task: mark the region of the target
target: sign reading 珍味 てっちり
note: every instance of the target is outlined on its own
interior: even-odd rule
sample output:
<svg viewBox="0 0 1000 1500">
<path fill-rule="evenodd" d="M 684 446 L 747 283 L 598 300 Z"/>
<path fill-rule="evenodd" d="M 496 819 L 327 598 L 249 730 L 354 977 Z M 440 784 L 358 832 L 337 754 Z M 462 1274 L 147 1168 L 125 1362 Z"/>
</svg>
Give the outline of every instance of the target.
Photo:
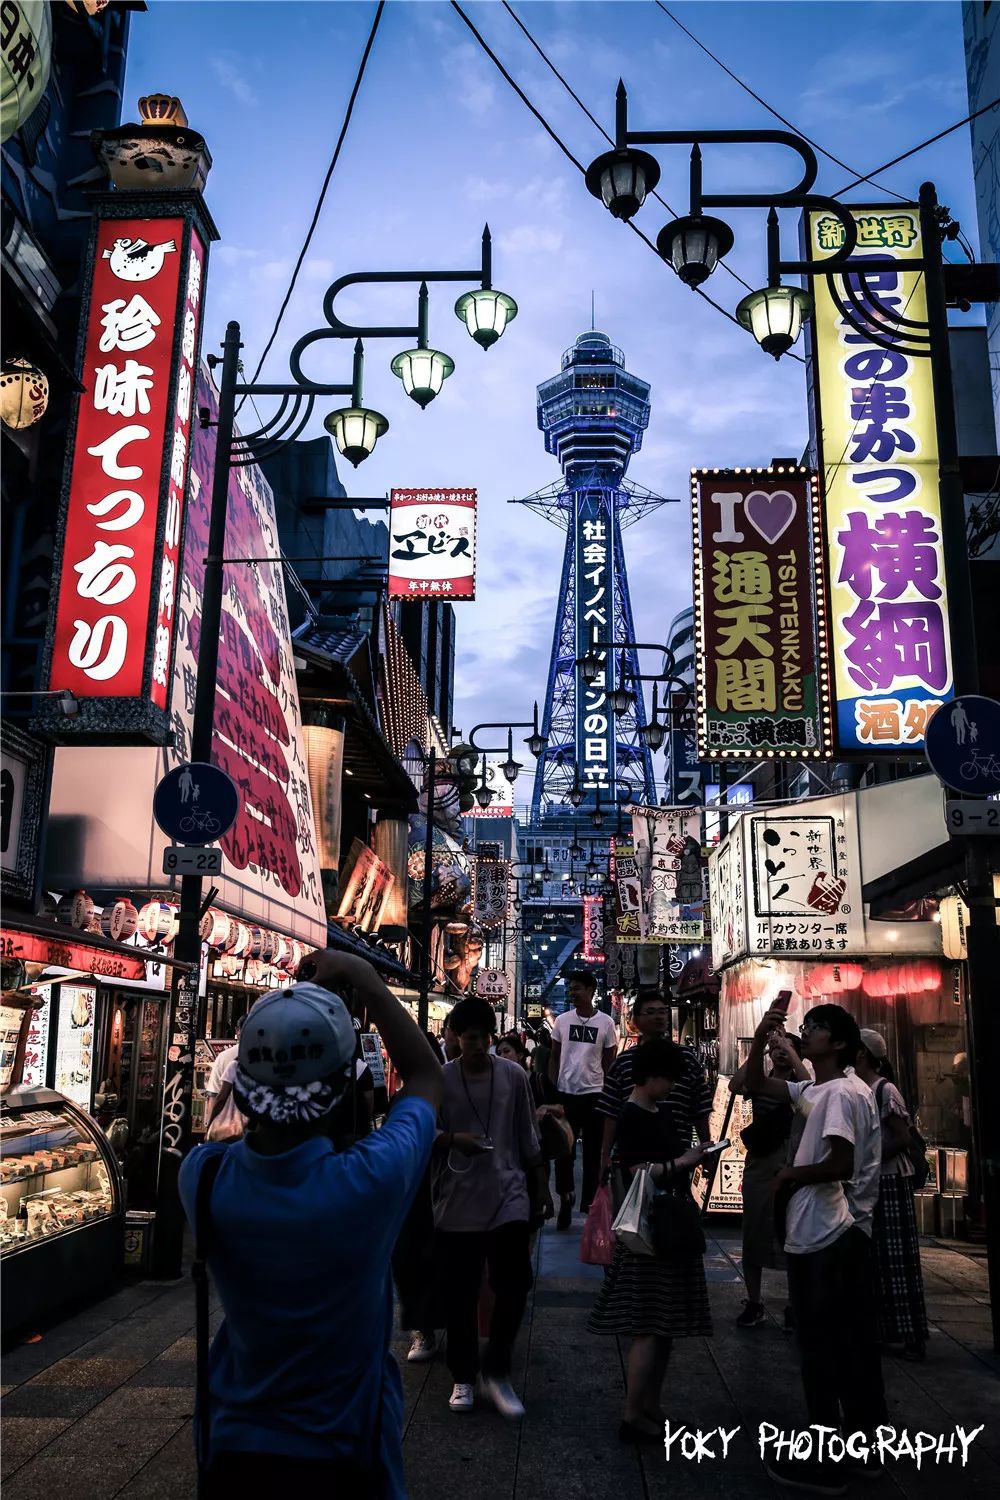
<svg viewBox="0 0 1000 1500">
<path fill-rule="evenodd" d="M 395 489 L 390 494 L 388 597 L 408 599 L 443 598 L 447 600 L 473 600 L 475 594 L 476 489 Z"/>
<path fill-rule="evenodd" d="M 836 742 L 841 753 L 920 751 L 929 716 L 954 694 L 942 533 L 935 409 L 930 360 L 880 345 L 850 325 L 839 310 L 824 277 L 814 280 L 816 307 L 811 333 L 810 359 L 815 398 L 816 444 L 823 478 L 830 603 Z M 928 310 L 923 272 L 907 272 L 907 263 L 922 256 L 919 216 L 916 207 L 850 207 L 858 226 L 857 256 L 866 262 L 865 285 L 853 277 L 857 301 L 864 310 L 876 301 L 892 315 L 925 324 Z M 819 260 L 841 249 L 844 230 L 832 215 L 819 210 L 806 216 L 810 255 Z"/>
<path fill-rule="evenodd" d="M 817 759 L 826 753 L 830 737 L 822 546 L 814 478 L 805 470 L 780 467 L 766 470 L 693 470 L 694 586 L 697 638 L 698 758 L 703 759 L 772 755 Z"/>
<path fill-rule="evenodd" d="M 49 689 L 70 691 L 83 703 L 72 737 L 166 739 L 182 531 L 205 262 L 204 245 L 190 220 L 179 217 L 103 218 L 96 223 L 81 372 L 84 390 L 79 400 L 66 505 L 49 670 Z M 92 721 L 87 700 L 102 700 Z"/>
</svg>

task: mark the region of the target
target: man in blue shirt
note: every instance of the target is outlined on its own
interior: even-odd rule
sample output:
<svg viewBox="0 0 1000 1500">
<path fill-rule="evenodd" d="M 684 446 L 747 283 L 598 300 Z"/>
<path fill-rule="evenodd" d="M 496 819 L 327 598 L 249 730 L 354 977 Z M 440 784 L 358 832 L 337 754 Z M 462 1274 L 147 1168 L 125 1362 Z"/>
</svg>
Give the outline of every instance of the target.
<svg viewBox="0 0 1000 1500">
<path fill-rule="evenodd" d="M 210 1452 L 201 1455 L 209 1497 L 289 1491 L 301 1480 L 316 1479 L 320 1491 L 356 1499 L 405 1500 L 402 1452 L 403 1397 L 399 1371 L 389 1348 L 392 1323 L 391 1251 L 430 1154 L 440 1093 L 440 1066 L 416 1025 L 364 960 L 328 950 L 308 955 L 298 970 L 305 982 L 261 998 L 248 1014 L 241 1034 L 234 1094 L 250 1122 L 246 1139 L 231 1145 L 205 1145 L 192 1152 L 180 1168 L 180 1193 L 190 1223 L 199 1216 L 198 1183 L 207 1164 L 214 1163 L 207 1232 L 198 1227 L 225 1316 L 210 1353 Z M 336 1153 L 327 1133 L 332 1110 L 350 1083 L 356 1042 L 351 1017 L 338 989 L 377 1026 L 406 1088 L 383 1127 L 343 1155 Z"/>
</svg>

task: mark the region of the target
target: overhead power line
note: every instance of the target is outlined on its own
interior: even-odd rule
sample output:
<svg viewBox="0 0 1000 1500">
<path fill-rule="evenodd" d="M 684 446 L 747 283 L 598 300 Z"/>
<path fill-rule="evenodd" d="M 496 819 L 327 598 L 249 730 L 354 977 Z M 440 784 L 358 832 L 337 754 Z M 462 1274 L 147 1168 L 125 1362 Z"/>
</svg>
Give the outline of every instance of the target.
<svg viewBox="0 0 1000 1500">
<path fill-rule="evenodd" d="M 452 7 L 460 17 L 494 65 L 560 150 L 584 177 L 587 170 L 525 93 L 461 7 L 457 0 L 450 0 Z M 695 288 L 696 293 L 731 322 L 745 331 L 735 316 L 700 288 Z M 634 233 L 663 261 L 654 243 L 634 222 L 628 222 L 628 228 Z M 800 356 L 790 354 L 789 357 L 804 363 Z"/>
<path fill-rule="evenodd" d="M 849 173 L 857 173 L 855 169 L 824 148 L 804 131 L 775 109 L 739 76 L 734 72 L 673 14 L 661 0 L 653 0 L 657 7 L 662 12 L 724 72 L 771 115 L 811 145 L 822 155 Z M 874 182 L 873 175 L 857 177 L 857 184 L 867 182 L 903 202 L 909 201 L 906 197 L 885 185 Z"/>
<path fill-rule="evenodd" d="M 325 198 L 345 140 L 355 105 L 385 6 L 385 0 L 379 0 L 369 35 L 364 50 L 335 147 L 317 200 L 313 214 L 274 325 L 250 382 L 254 383 L 259 379 L 263 366 L 276 338 L 281 322 L 288 307 L 320 217 Z"/>
<path fill-rule="evenodd" d="M 989 103 L 891 160 L 874 169 L 868 177 L 858 178 L 839 189 L 833 196 L 837 197 L 866 181 L 876 174 L 880 174 L 921 151 L 1000 105 L 1000 96 Z"/>
</svg>

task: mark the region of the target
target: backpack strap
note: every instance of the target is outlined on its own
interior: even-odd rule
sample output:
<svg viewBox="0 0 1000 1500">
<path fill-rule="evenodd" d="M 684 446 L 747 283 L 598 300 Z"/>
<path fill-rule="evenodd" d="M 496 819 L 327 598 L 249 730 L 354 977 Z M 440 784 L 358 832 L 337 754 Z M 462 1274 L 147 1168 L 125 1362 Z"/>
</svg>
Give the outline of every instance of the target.
<svg viewBox="0 0 1000 1500">
<path fill-rule="evenodd" d="M 875 1100 L 881 1122 L 882 1108 L 882 1099 L 888 1080 L 884 1077 L 879 1079 L 874 1090 Z"/>
<path fill-rule="evenodd" d="M 210 1199 L 225 1154 L 219 1150 L 209 1155 L 199 1175 L 196 1193 L 194 1232 L 194 1254 L 191 1273 L 195 1288 L 196 1342 L 196 1389 L 198 1448 L 198 1496 L 202 1497 L 204 1481 L 208 1469 L 210 1437 L 209 1360 L 210 1333 L 209 1328 L 209 1289 L 207 1259 L 211 1225 Z"/>
</svg>

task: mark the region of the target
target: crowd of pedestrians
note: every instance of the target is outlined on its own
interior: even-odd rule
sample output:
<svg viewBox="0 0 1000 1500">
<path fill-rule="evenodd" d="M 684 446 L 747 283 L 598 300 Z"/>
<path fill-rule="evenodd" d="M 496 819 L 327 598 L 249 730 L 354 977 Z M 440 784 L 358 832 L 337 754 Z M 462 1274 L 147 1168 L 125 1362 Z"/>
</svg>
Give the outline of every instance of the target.
<svg viewBox="0 0 1000 1500">
<path fill-rule="evenodd" d="M 452 1382 L 448 1406 L 459 1416 L 485 1402 L 510 1420 L 525 1413 L 511 1380 L 512 1355 L 532 1283 L 532 1240 L 547 1219 L 563 1234 L 573 1225 L 576 1145 L 582 1150 L 581 1214 L 608 1215 L 606 1187 L 618 1218 L 587 1327 L 629 1341 L 620 1440 L 632 1444 L 663 1442 L 663 1392 L 676 1342 L 712 1335 L 701 1222 L 691 1190 L 692 1172 L 708 1159 L 711 1097 L 705 1072 L 692 1050 L 669 1039 L 670 1001 L 657 989 L 642 990 L 631 1013 L 634 1042 L 620 1052 L 612 1018 L 596 1007 L 594 977 L 582 971 L 569 976 L 570 1009 L 529 1047 L 518 1032 L 497 1038 L 494 1009 L 475 997 L 455 1004 L 440 1040 L 420 1031 L 365 961 L 327 950 L 304 960 L 297 985 L 257 1001 L 217 1075 L 214 1114 L 230 1103 L 246 1128 L 193 1151 L 182 1167 L 181 1192 L 201 1260 L 211 1269 L 225 1316 L 199 1383 L 199 1465 L 206 1497 L 279 1480 L 312 1479 L 327 1493 L 396 1500 L 405 1496 L 401 1447 L 402 1391 L 390 1348 L 394 1303 L 415 1364 L 444 1355 Z M 804 1400 L 812 1422 L 867 1434 L 886 1417 L 880 1347 L 894 1344 L 922 1359 L 927 1331 L 913 1201 L 914 1143 L 904 1101 L 891 1077 L 884 1038 L 832 1003 L 807 1012 L 798 1037 L 787 1034 L 781 1005 L 765 1014 L 730 1088 L 753 1103 L 745 1134 L 743 1270 L 747 1296 L 736 1326 L 749 1333 L 765 1321 L 764 1271 L 788 1277 L 784 1324 L 798 1339 Z M 360 1018 L 380 1032 L 398 1088 L 378 1129 L 370 1128 L 371 1083 L 358 1059 Z M 767 1466 L 774 1481 L 820 1493 L 843 1494 L 843 1471 L 796 1460 Z"/>
</svg>

